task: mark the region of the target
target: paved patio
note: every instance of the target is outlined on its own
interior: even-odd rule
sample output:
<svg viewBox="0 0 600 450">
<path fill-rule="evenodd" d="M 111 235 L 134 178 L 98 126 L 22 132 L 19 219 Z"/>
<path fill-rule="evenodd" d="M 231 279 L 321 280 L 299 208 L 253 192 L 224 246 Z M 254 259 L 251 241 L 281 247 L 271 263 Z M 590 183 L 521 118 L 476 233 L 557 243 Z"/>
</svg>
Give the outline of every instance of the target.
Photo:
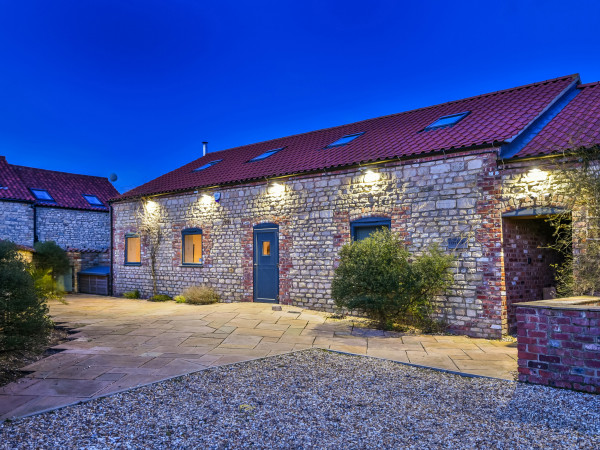
<svg viewBox="0 0 600 450">
<path fill-rule="evenodd" d="M 341 320 L 329 318 L 329 314 L 282 305 L 282 311 L 272 311 L 272 304 L 252 303 L 233 303 L 198 306 L 170 302 L 162 303 L 88 295 L 67 296 L 68 305 L 52 301 L 50 310 L 55 322 L 75 329 L 72 340 L 56 347 L 60 352 L 24 368 L 29 374 L 22 379 L 0 388 L 0 420 L 44 411 L 207 368 L 314 347 L 370 356 L 446 370 L 512 380 L 517 367 L 517 352 L 516 343 L 467 338 L 462 336 L 401 335 L 355 327 L 350 319 Z"/>
</svg>

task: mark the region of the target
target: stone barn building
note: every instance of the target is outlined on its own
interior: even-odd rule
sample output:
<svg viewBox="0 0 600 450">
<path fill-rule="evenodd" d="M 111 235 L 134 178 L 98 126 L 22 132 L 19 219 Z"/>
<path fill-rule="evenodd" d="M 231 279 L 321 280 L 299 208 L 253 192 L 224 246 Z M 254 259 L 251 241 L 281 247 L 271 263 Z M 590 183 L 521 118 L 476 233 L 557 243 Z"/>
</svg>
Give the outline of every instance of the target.
<svg viewBox="0 0 600 450">
<path fill-rule="evenodd" d="M 434 242 L 458 254 L 453 284 L 440 303 L 440 314 L 455 332 L 482 337 L 498 337 L 508 332 L 514 318 L 513 303 L 541 298 L 554 282 L 551 264 L 557 257 L 541 247 L 552 237 L 544 218 L 561 210 L 561 201 L 550 189 L 552 155 L 565 148 L 592 145 L 599 143 L 600 85 L 581 85 L 577 74 L 411 111 L 211 153 L 128 192 L 113 200 L 113 272 L 114 294 L 136 289 L 149 296 L 152 291 L 150 240 L 140 232 L 140 205 L 156 214 L 162 235 L 156 258 L 156 281 L 159 293 L 178 295 L 189 285 L 206 284 L 216 289 L 225 301 L 269 301 L 328 311 L 334 310 L 329 290 L 340 247 L 352 239 L 360 239 L 382 226 L 402 234 L 410 251 L 419 252 Z M 573 211 L 573 221 L 580 221 L 579 212 Z"/>
<path fill-rule="evenodd" d="M 100 265 L 110 266 L 110 222 L 108 200 L 119 194 L 107 178 L 46 170 L 9 164 L 4 156 L 0 156 L 0 239 L 12 241 L 18 245 L 21 251 L 32 250 L 34 243 L 40 241 L 53 241 L 66 250 L 72 265 L 71 273 L 62 278 L 61 282 L 67 291 L 78 292 L 78 282 L 77 273 L 81 270 Z"/>
</svg>

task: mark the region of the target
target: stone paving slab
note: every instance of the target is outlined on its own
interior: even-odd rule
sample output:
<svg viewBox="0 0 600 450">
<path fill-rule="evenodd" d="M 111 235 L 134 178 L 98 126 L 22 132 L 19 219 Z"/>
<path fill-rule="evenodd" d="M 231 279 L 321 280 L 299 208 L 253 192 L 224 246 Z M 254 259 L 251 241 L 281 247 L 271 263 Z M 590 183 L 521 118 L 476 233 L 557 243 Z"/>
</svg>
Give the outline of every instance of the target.
<svg viewBox="0 0 600 450">
<path fill-rule="evenodd" d="M 280 311 L 274 311 L 271 304 L 251 303 L 226 303 L 210 305 L 190 305 L 171 302 L 159 303 L 128 299 L 79 294 L 67 296 L 67 304 L 51 302 L 50 311 L 55 322 L 75 330 L 71 340 L 56 347 L 60 352 L 23 368 L 30 374 L 0 389 L 0 420 L 35 413 L 208 368 L 315 347 L 472 374 L 512 380 L 517 367 L 517 343 L 468 338 L 463 336 L 405 335 L 356 327 L 353 319 L 331 319 L 329 314 L 286 306 Z"/>
</svg>

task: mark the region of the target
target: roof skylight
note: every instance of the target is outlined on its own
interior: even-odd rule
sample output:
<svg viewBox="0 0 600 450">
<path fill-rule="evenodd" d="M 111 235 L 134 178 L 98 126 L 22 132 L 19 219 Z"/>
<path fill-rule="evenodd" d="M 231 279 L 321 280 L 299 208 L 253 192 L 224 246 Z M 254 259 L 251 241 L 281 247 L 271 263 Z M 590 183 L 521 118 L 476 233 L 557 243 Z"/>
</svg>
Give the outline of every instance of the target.
<svg viewBox="0 0 600 450">
<path fill-rule="evenodd" d="M 359 133 L 344 136 L 332 143 L 326 146 L 325 148 L 329 148 L 333 147 L 346 145 L 363 134 L 365 133 L 363 132 Z"/>
<path fill-rule="evenodd" d="M 467 111 L 461 113 L 443 116 L 438 119 L 431 124 L 425 127 L 423 131 L 427 131 L 435 129 L 450 127 L 458 123 L 471 112 Z"/>
<path fill-rule="evenodd" d="M 30 189 L 30 190 L 37 200 L 54 202 L 55 201 L 53 197 L 51 196 L 47 190 L 39 189 L 32 189 L 34 188 Z"/>
<path fill-rule="evenodd" d="M 248 162 L 254 162 L 261 161 L 265 159 L 282 150 L 283 150 L 283 146 L 282 148 L 280 148 L 269 150 L 249 160 Z"/>
<path fill-rule="evenodd" d="M 218 159 L 220 160 L 215 160 L 207 163 L 193 170 L 194 172 L 198 172 L 209 168 L 218 163 L 222 161 L 222 159 Z"/>
<path fill-rule="evenodd" d="M 98 197 L 94 195 L 87 195 L 83 194 L 83 196 L 91 206 L 104 206 L 104 204 L 100 201 Z"/>
</svg>

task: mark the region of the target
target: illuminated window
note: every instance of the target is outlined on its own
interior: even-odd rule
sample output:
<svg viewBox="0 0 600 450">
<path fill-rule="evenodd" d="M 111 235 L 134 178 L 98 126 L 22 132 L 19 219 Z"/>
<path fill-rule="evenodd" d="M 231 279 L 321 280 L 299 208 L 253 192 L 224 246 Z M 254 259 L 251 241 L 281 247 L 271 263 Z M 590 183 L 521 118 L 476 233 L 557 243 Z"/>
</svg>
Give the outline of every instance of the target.
<svg viewBox="0 0 600 450">
<path fill-rule="evenodd" d="M 138 234 L 128 233 L 125 237 L 125 264 L 139 265 L 141 262 L 141 243 L 140 238 Z"/>
<path fill-rule="evenodd" d="M 223 160 L 215 160 L 210 162 L 209 162 L 193 170 L 195 172 L 203 171 L 204 170 L 209 168 L 222 161 Z"/>
<path fill-rule="evenodd" d="M 91 206 L 104 206 L 104 204 L 100 201 L 98 197 L 94 195 L 86 195 L 84 194 L 83 196 L 86 200 Z"/>
<path fill-rule="evenodd" d="M 270 241 L 263 241 L 262 250 L 262 256 L 270 256 Z"/>
<path fill-rule="evenodd" d="M 53 197 L 51 196 L 47 190 L 39 189 L 30 189 L 33 194 L 37 200 L 44 201 L 54 202 L 55 201 Z"/>
<path fill-rule="evenodd" d="M 202 264 L 202 233 L 201 229 L 194 228 L 190 229 L 182 230 L 183 251 L 182 252 L 182 263 L 186 265 L 191 264 Z"/>
<path fill-rule="evenodd" d="M 354 140 L 363 134 L 365 133 L 363 132 L 359 133 L 344 136 L 332 143 L 326 146 L 325 148 L 329 148 L 338 146 L 342 146 L 347 144 Z"/>
<path fill-rule="evenodd" d="M 459 122 L 471 112 L 467 111 L 461 113 L 443 116 L 438 119 L 434 122 L 426 127 L 423 131 L 427 131 L 435 129 L 445 128 L 453 126 Z"/>
<path fill-rule="evenodd" d="M 261 161 L 269 157 L 282 150 L 284 149 L 282 148 L 276 148 L 278 149 L 273 149 L 265 152 L 249 160 L 248 162 L 254 162 Z"/>
</svg>

